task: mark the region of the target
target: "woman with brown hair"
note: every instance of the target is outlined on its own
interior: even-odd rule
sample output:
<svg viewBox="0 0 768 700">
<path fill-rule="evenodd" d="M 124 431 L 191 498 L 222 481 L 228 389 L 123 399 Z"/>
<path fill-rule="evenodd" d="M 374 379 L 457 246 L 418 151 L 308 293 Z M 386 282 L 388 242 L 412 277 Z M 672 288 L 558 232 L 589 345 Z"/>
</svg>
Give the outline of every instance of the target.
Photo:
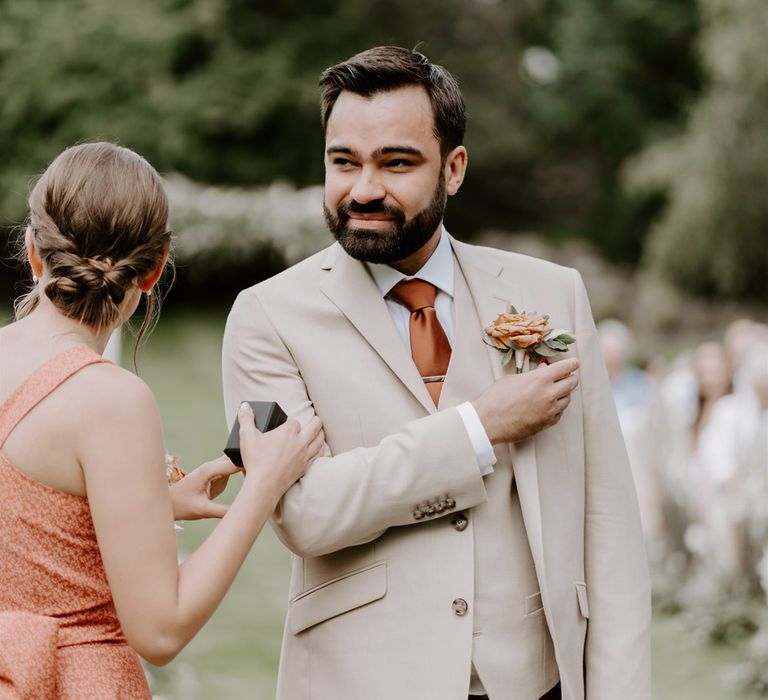
<svg viewBox="0 0 768 700">
<path fill-rule="evenodd" d="M 224 459 L 204 466 L 173 502 L 166 481 L 160 420 L 152 392 L 137 376 L 103 360 L 101 354 L 111 333 L 131 316 L 145 292 L 154 305 L 152 292 L 166 264 L 171 240 L 167 226 L 168 204 L 159 175 L 144 159 L 127 149 L 103 142 L 69 147 L 52 162 L 30 193 L 26 251 L 36 284 L 17 306 L 17 320 L 0 330 L 0 637 L 0 697 L 71 698 L 150 698 L 146 681 L 133 649 L 153 664 L 166 664 L 195 635 L 220 603 L 254 541 L 285 490 L 302 475 L 323 446 L 323 434 L 317 418 L 302 428 L 294 420 L 267 434 L 257 433 L 247 403 L 239 413 L 245 477 L 238 495 L 211 536 L 181 566 L 177 562 L 173 515 L 217 514 L 201 505 L 211 482 L 237 470 Z"/>
</svg>

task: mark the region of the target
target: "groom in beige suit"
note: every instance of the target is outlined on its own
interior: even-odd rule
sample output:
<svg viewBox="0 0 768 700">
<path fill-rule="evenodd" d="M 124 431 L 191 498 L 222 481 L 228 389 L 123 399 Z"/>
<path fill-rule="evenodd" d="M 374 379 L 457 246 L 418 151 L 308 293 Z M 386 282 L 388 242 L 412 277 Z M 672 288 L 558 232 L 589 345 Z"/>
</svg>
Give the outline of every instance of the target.
<svg viewBox="0 0 768 700">
<path fill-rule="evenodd" d="M 635 493 L 584 287 L 577 271 L 513 253 L 459 243 L 442 226 L 447 197 L 458 192 L 466 167 L 464 103 L 454 78 L 417 52 L 380 46 L 324 71 L 321 81 L 326 148 L 325 215 L 337 242 L 328 249 L 239 294 L 228 320 L 224 343 L 224 394 L 230 422 L 241 400 L 275 400 L 302 423 L 315 414 L 323 420 L 328 450 L 286 494 L 274 516 L 275 531 L 294 556 L 278 686 L 279 700 L 466 700 L 468 696 L 498 700 L 650 700 L 649 585 Z M 550 314 L 552 326 L 572 330 L 577 342 L 555 361 L 516 375 L 513 362 L 503 368 L 501 352 L 483 343 L 482 329 L 509 306 Z"/>
</svg>

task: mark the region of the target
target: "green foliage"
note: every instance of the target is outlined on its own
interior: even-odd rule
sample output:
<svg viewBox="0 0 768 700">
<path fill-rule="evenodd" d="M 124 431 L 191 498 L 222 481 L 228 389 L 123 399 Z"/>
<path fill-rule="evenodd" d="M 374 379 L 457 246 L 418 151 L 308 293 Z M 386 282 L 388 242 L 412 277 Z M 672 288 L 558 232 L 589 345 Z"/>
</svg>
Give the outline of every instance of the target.
<svg viewBox="0 0 768 700">
<path fill-rule="evenodd" d="M 463 236 L 493 226 L 509 229 L 542 228 L 563 233 L 587 233 L 615 258 L 636 259 L 648 210 L 625 200 L 615 174 L 622 161 L 647 143 L 656 131 L 673 124 L 701 80 L 692 49 L 697 27 L 695 0 L 526 0 L 520 3 L 509 0 L 291 0 L 280 3 L 246 0 L 136 0 L 130 3 L 106 3 L 99 0 L 30 0 L 0 3 L 0 147 L 5 161 L 0 177 L 0 226 L 21 221 L 29 178 L 64 147 L 79 140 L 101 138 L 119 141 L 141 152 L 163 172 L 177 171 L 196 181 L 227 185 L 264 185 L 283 177 L 301 187 L 322 182 L 322 135 L 318 119 L 317 80 L 322 68 L 378 43 L 416 46 L 459 76 L 469 109 L 470 173 L 461 195 L 450 204 L 449 225 Z"/>
<path fill-rule="evenodd" d="M 229 301 L 243 288 L 272 275 L 329 245 L 333 240 L 324 223 L 322 212 L 322 188 L 318 186 L 297 190 L 285 182 L 277 182 L 267 187 L 243 188 L 202 186 L 177 175 L 166 178 L 166 188 L 169 197 L 172 229 L 182 234 L 175 238 L 176 286 L 170 300 L 180 297 L 211 302 Z"/>
<path fill-rule="evenodd" d="M 768 28 L 768 6 L 761 0 L 700 0 L 708 21 L 700 45 L 711 76 L 710 88 L 692 111 L 687 130 L 679 137 L 653 146 L 628 169 L 628 181 L 634 189 L 662 188 L 668 198 L 668 207 L 653 231 L 648 252 L 649 263 L 686 288 L 702 295 L 764 299 L 768 293 L 768 130 L 768 64 L 762 59 Z"/>
<path fill-rule="evenodd" d="M 623 161 L 657 137 L 658 133 L 675 124 L 701 85 L 702 75 L 692 47 L 698 31 L 696 0 L 595 0 L 583 1 L 557 0 L 547 4 L 548 11 L 535 16 L 537 30 L 531 38 L 551 47 L 561 66 L 559 79 L 550 85 L 529 84 L 519 97 L 526 110 L 526 124 L 531 134 L 527 159 L 536 184 L 532 201 L 537 210 L 553 212 L 548 222 L 559 228 L 569 225 L 592 240 L 613 259 L 635 261 L 641 253 L 647 218 L 655 213 L 658 203 L 652 200 L 632 201 L 626 197 L 615 177 Z"/>
</svg>

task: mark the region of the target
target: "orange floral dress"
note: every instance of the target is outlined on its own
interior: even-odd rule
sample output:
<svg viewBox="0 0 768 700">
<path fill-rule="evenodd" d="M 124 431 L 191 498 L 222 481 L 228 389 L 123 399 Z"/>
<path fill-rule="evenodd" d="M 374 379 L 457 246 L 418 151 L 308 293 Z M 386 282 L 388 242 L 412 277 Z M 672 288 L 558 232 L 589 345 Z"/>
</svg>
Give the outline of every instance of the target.
<svg viewBox="0 0 768 700">
<path fill-rule="evenodd" d="M 129 647 L 122 632 L 104 570 L 87 499 L 60 491 L 24 475 L 0 453 L 0 700 L 49 700 L 132 699 L 151 700 L 148 684 L 135 652 Z M 79 347 L 62 352 L 34 372 L 0 407 L 0 450 L 14 427 L 42 400 L 81 368 L 105 360 L 89 348 Z"/>
</svg>

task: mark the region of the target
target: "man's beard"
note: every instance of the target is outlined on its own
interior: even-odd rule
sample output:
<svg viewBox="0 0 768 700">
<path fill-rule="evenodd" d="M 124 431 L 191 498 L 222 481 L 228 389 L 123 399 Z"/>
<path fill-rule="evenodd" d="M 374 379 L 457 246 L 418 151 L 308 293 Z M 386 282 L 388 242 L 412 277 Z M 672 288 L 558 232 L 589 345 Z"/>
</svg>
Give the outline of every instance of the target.
<svg viewBox="0 0 768 700">
<path fill-rule="evenodd" d="M 423 247 L 433 235 L 442 221 L 446 205 L 445 182 L 441 175 L 438 180 L 433 199 L 427 207 L 416 214 L 410 221 L 406 221 L 404 212 L 398 207 L 384 204 L 383 200 L 376 200 L 363 205 L 354 201 L 339 204 L 336 215 L 324 204 L 324 212 L 327 225 L 338 242 L 351 257 L 365 262 L 389 264 L 405 259 Z M 369 214 L 380 214 L 392 218 L 392 227 L 388 230 L 371 230 L 350 227 L 350 213 Z"/>
</svg>

